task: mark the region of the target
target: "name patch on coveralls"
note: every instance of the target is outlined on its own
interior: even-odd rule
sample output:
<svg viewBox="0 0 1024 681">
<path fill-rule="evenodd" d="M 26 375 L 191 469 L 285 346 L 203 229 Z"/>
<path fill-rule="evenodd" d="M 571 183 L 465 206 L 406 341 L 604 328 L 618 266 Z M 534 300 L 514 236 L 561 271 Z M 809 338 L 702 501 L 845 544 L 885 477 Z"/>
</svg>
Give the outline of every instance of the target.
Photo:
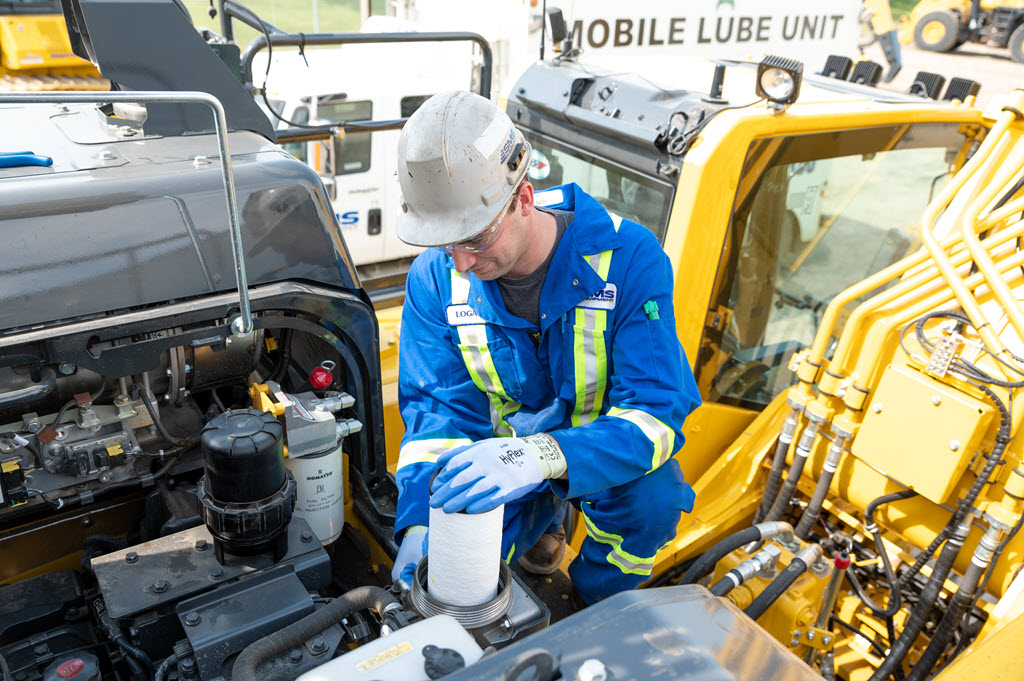
<svg viewBox="0 0 1024 681">
<path fill-rule="evenodd" d="M 581 307 L 594 309 L 614 310 L 617 298 L 617 288 L 615 284 L 607 283 L 605 287 L 577 305 L 577 307 Z"/>
<path fill-rule="evenodd" d="M 454 326 L 468 324 L 482 324 L 486 322 L 468 305 L 463 304 L 461 305 L 449 305 L 447 308 L 447 317 L 449 325 Z"/>
</svg>

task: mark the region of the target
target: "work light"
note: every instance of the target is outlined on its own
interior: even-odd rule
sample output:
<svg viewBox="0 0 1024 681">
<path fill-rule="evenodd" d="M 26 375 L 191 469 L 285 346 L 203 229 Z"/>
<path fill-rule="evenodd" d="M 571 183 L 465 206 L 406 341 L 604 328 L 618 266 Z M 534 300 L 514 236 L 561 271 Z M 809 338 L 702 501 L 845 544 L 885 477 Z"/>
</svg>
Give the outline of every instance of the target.
<svg viewBox="0 0 1024 681">
<path fill-rule="evenodd" d="M 784 109 L 796 101 L 799 94 L 802 76 L 803 66 L 802 62 L 781 57 L 769 55 L 764 58 L 758 66 L 756 85 L 757 94 L 762 97 L 768 99 L 772 107 L 779 111 Z"/>
</svg>

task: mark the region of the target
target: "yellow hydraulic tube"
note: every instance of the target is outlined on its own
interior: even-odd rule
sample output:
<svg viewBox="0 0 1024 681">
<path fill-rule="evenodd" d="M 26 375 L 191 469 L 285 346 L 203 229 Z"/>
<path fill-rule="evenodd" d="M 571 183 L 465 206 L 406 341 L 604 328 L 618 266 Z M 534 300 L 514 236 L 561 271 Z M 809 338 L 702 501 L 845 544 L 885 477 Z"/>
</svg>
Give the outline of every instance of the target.
<svg viewBox="0 0 1024 681">
<path fill-rule="evenodd" d="M 905 280 L 865 302 L 852 312 L 836 348 L 829 370 L 835 374 L 846 375 L 851 352 L 855 343 L 862 351 L 864 334 L 860 329 L 867 316 L 879 311 L 885 306 L 896 301 L 906 304 L 911 301 L 901 299 L 910 294 L 919 294 L 918 299 L 931 292 L 934 288 L 930 284 L 940 284 L 944 281 L 940 276 L 938 269 L 933 266 L 920 269 L 917 274 Z M 1018 222 L 994 234 L 985 240 L 985 246 L 994 249 L 1024 234 L 1024 222 Z M 960 267 L 970 261 L 970 254 L 962 248 L 951 255 L 950 260 L 954 267 Z M 860 385 L 866 385 L 861 376 Z"/>
<path fill-rule="evenodd" d="M 995 167 L 996 173 L 994 178 L 987 178 L 979 184 L 986 187 L 968 208 L 961 222 L 961 234 L 977 265 L 1009 316 L 1011 322 L 1020 339 L 1024 339 L 1024 312 L 1006 282 L 995 270 L 993 262 L 974 230 L 974 224 L 991 203 L 1011 188 L 1020 167 L 1020 163 L 1008 163 Z M 1015 148 L 1022 149 L 1016 143 L 1020 137 L 1007 134 L 1005 141 L 1008 148 L 1007 155 Z"/>
<path fill-rule="evenodd" d="M 855 374 L 861 386 L 873 386 L 876 380 L 875 375 L 884 365 L 880 358 L 881 352 L 892 336 L 904 325 L 932 310 L 937 309 L 953 300 L 953 293 L 947 290 L 942 291 L 910 307 L 902 309 L 898 315 L 893 315 L 887 322 L 872 325 L 864 339 L 862 352 L 859 356 Z M 1024 252 L 1017 252 L 998 264 L 999 271 L 1005 273 L 1024 264 Z M 984 276 L 980 273 L 976 273 L 961 281 L 967 288 L 974 288 L 984 283 Z M 847 400 L 847 405 L 859 410 L 862 405 L 851 404 Z"/>
<path fill-rule="evenodd" d="M 984 168 L 1010 125 L 1016 118 L 1014 111 L 1005 111 L 972 158 L 940 193 L 939 197 L 926 208 L 922 221 L 921 234 L 924 245 L 939 267 L 965 312 L 974 324 L 986 345 L 997 354 L 1007 352 L 992 329 L 987 324 L 980 306 L 950 262 L 932 230 L 940 212 L 948 205 L 963 187 L 979 170 Z M 1024 90 L 1017 98 L 1017 106 L 1022 105 L 1020 100 L 1024 99 Z M 997 156 L 992 159 L 992 165 L 996 165 L 1001 159 Z M 1004 373 L 1013 371 L 999 364 L 1000 368 Z M 979 190 L 977 184 L 972 190 L 972 198 Z"/>
</svg>

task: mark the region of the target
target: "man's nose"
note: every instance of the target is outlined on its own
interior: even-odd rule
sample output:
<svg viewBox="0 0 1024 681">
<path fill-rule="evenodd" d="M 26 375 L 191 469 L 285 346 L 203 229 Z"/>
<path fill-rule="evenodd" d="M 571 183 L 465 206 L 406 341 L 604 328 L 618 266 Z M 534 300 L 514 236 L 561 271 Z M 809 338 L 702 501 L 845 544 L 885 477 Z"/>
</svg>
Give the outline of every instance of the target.
<svg viewBox="0 0 1024 681">
<path fill-rule="evenodd" d="M 475 264 L 476 256 L 473 254 L 461 249 L 454 249 L 452 255 L 453 261 L 456 269 L 459 273 L 463 273 L 470 269 Z"/>
</svg>

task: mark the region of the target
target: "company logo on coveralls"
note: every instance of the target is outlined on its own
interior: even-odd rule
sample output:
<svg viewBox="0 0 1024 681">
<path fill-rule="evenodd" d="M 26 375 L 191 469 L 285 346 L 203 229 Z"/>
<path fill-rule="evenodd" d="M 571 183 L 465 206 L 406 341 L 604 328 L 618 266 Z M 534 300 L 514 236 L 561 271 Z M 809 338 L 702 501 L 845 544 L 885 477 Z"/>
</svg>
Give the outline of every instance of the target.
<svg viewBox="0 0 1024 681">
<path fill-rule="evenodd" d="M 611 310 L 615 308 L 617 297 L 617 288 L 615 284 L 608 283 L 602 290 L 598 291 L 582 302 L 577 306 L 585 308 Z"/>
<path fill-rule="evenodd" d="M 586 3 L 575 3 L 567 22 L 573 43 L 589 51 L 607 51 L 622 55 L 650 55 L 662 51 L 676 55 L 684 54 L 708 56 L 713 58 L 757 56 L 767 51 L 784 51 L 788 55 L 802 56 L 805 50 L 815 52 L 850 45 L 856 48 L 861 7 L 861 0 L 702 0 L 683 3 L 667 3 L 652 12 L 645 8 L 631 9 L 629 4 L 611 0 L 592 0 Z"/>
</svg>

